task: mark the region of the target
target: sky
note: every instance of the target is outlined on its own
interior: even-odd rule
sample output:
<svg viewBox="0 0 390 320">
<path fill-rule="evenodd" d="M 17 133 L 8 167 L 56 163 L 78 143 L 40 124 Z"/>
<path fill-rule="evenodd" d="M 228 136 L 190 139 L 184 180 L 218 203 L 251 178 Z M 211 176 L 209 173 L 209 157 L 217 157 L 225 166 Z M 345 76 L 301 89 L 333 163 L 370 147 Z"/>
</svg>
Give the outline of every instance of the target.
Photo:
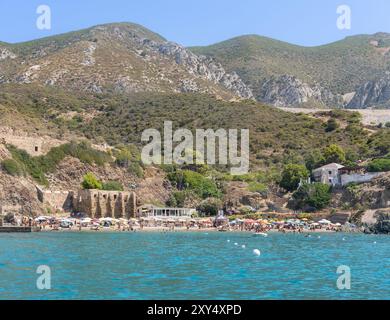
<svg viewBox="0 0 390 320">
<path fill-rule="evenodd" d="M 257 34 L 305 46 L 313 46 L 328 43 L 342 39 L 349 35 L 368 34 L 379 32 L 390 32 L 390 0 L 224 0 L 108 0 L 0 0 L 0 41 L 15 43 L 80 29 L 100 24 L 114 22 L 134 22 L 142 25 L 170 40 L 186 46 L 207 45 L 245 34 Z M 51 10 L 51 30 L 41 30 L 37 28 L 36 22 L 39 15 L 36 11 L 39 5 L 48 5 Z M 351 28 L 340 30 L 336 23 L 339 16 L 336 8 L 341 5 L 348 5 L 351 9 Z"/>
</svg>

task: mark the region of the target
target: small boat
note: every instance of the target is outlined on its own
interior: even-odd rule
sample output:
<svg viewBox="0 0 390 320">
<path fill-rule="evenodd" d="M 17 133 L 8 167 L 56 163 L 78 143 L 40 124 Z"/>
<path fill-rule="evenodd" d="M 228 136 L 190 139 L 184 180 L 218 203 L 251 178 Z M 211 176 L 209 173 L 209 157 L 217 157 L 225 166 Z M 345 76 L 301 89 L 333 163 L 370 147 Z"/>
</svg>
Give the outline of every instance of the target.
<svg viewBox="0 0 390 320">
<path fill-rule="evenodd" d="M 268 234 L 266 233 L 261 232 L 257 232 L 253 234 L 253 236 L 257 236 L 268 237 Z"/>
</svg>

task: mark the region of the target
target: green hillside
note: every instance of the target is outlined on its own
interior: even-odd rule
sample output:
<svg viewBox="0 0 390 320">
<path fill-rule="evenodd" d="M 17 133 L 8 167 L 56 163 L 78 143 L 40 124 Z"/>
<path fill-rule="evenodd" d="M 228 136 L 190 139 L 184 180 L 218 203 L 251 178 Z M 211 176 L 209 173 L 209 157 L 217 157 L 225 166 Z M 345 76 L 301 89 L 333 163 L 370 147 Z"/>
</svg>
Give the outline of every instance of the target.
<svg viewBox="0 0 390 320">
<path fill-rule="evenodd" d="M 293 75 L 310 84 L 316 82 L 330 89 L 335 93 L 344 94 L 355 90 L 356 86 L 360 85 L 365 81 L 370 80 L 384 73 L 390 66 L 390 60 L 386 50 L 390 45 L 390 34 L 379 33 L 374 35 L 362 35 L 350 37 L 340 41 L 318 47 L 303 47 L 255 35 L 242 36 L 206 47 L 196 47 L 190 48 L 193 52 L 210 56 L 220 61 L 228 71 L 236 71 L 255 91 L 264 80 L 273 76 L 288 74 Z M 376 45 L 371 41 L 377 41 Z"/>
<path fill-rule="evenodd" d="M 78 92 L 71 95 L 59 89 L 28 85 L 2 85 L 0 97 L 1 117 L 2 123 L 18 123 L 18 119 L 23 119 L 24 130 L 38 131 L 59 135 L 70 133 L 76 136 L 83 136 L 98 142 L 105 141 L 112 145 L 123 144 L 133 144 L 141 147 L 141 135 L 143 130 L 151 128 L 162 129 L 164 121 L 173 121 L 174 128 L 201 129 L 250 129 L 251 167 L 258 168 L 279 167 L 288 162 L 302 162 L 314 152 L 332 144 L 340 145 L 346 150 L 347 156 L 351 161 L 361 158 L 383 155 L 390 151 L 390 128 L 376 129 L 374 133 L 366 131 L 361 125 L 359 114 L 345 111 L 334 111 L 323 115 L 323 120 L 314 118 L 307 115 L 289 113 L 251 101 L 237 102 L 226 102 L 207 95 L 191 94 L 136 94 L 131 96 L 115 94 L 91 94 Z M 340 125 L 330 127 L 327 121 L 330 116 Z M 25 119 L 29 119 L 30 129 Z"/>
</svg>

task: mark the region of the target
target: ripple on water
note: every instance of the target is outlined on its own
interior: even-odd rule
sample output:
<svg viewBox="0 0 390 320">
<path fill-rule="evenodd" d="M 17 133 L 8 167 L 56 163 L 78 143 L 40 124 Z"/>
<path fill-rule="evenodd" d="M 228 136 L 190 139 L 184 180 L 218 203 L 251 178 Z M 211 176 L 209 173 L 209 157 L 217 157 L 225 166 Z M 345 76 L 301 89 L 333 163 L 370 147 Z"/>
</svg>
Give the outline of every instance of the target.
<svg viewBox="0 0 390 320">
<path fill-rule="evenodd" d="M 315 234 L 310 238 L 296 234 L 270 234 L 268 238 L 256 237 L 243 233 L 172 233 L 168 234 L 152 233 L 57 233 L 34 233 L 15 235 L 0 235 L 0 299 L 216 299 L 388 299 L 390 295 L 390 238 L 386 236 L 370 236 L 358 234 L 323 234 L 319 240 Z M 52 290 L 43 292 L 36 289 L 36 268 L 43 263 L 52 268 Z M 352 290 L 342 291 L 336 288 L 337 275 L 336 270 L 339 265 L 350 265 L 352 276 Z M 254 248 L 261 250 L 261 257 L 256 257 L 253 253 Z M 247 251 L 240 248 L 245 244 Z"/>
</svg>

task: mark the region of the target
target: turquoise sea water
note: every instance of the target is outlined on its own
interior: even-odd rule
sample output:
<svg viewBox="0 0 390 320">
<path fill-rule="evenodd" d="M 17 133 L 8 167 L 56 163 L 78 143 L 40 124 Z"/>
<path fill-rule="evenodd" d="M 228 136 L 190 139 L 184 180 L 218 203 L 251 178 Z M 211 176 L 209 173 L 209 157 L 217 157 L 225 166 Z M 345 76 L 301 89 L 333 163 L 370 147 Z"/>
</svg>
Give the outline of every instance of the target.
<svg viewBox="0 0 390 320">
<path fill-rule="evenodd" d="M 34 233 L 30 234 L 0 234 L 0 299 L 284 299 L 390 299 L 390 237 L 358 234 L 328 234 L 314 235 L 310 238 L 296 234 L 271 234 L 268 238 L 254 237 L 250 234 L 214 233 Z M 40 264 L 51 267 L 51 290 L 38 290 L 36 284 L 39 275 L 35 272 Z M 351 267 L 351 290 L 338 290 L 336 284 L 338 275 L 336 271 L 341 264 Z M 261 249 L 261 257 L 255 257 L 252 249 Z"/>
</svg>

